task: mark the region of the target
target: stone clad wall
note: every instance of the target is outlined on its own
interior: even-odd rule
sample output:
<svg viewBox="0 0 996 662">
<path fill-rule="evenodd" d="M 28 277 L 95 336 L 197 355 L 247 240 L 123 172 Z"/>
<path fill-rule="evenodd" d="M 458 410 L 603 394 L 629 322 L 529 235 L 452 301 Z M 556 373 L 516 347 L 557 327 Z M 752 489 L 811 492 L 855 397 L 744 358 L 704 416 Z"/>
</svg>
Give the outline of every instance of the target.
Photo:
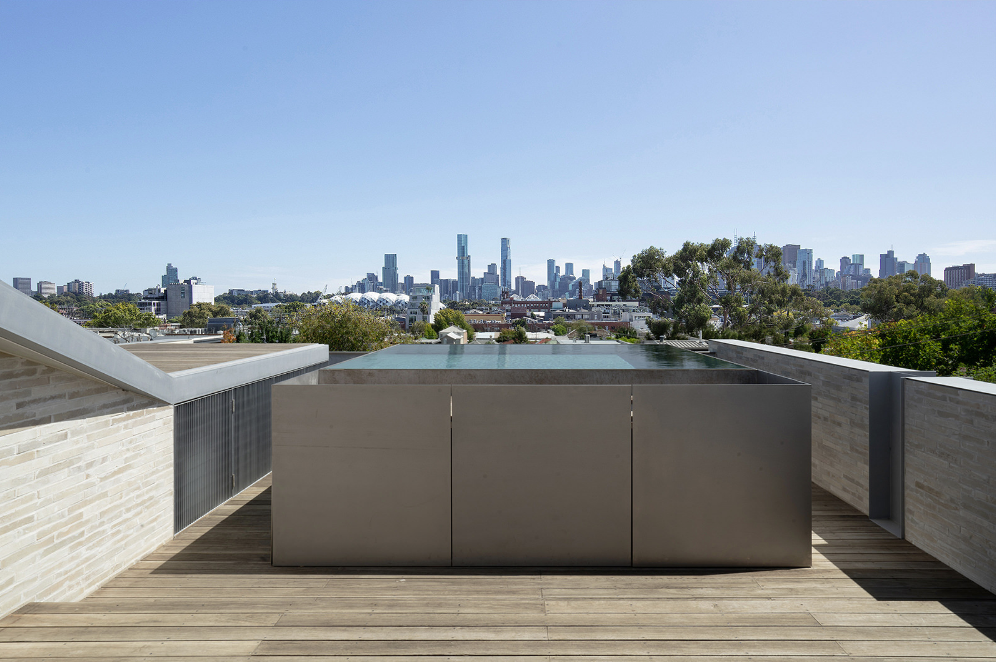
<svg viewBox="0 0 996 662">
<path fill-rule="evenodd" d="M 769 347 L 760 344 L 734 341 L 709 341 L 711 351 L 719 358 L 742 365 L 777 374 L 812 385 L 812 478 L 815 483 L 864 513 L 869 513 L 869 372 L 858 367 L 815 360 L 815 354 Z M 840 363 L 860 363 L 840 359 Z"/>
<path fill-rule="evenodd" d="M 0 617 L 29 601 L 77 600 L 164 542 L 173 535 L 173 409 L 171 405 L 0 352 Z"/>
<path fill-rule="evenodd" d="M 936 379 L 907 379 L 904 384 L 905 488 L 905 538 L 990 591 L 996 592 L 996 387 L 956 378 Z"/>
</svg>

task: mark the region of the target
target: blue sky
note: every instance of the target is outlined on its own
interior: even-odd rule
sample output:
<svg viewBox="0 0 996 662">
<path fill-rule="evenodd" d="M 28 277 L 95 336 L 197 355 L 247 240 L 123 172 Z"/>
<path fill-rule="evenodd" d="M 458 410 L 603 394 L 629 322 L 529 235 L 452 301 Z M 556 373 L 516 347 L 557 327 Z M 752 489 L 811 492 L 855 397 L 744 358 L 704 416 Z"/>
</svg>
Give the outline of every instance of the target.
<svg viewBox="0 0 996 662">
<path fill-rule="evenodd" d="M 384 253 L 397 253 L 400 272 L 425 280 L 431 268 L 455 278 L 455 234 L 468 233 L 475 275 L 499 258 L 499 238 L 512 238 L 514 273 L 543 281 L 547 257 L 589 268 L 655 244 L 673 252 L 683 241 L 755 233 L 763 242 L 803 244 L 836 268 L 840 256 L 863 252 L 877 270 L 878 254 L 893 246 L 901 260 L 927 251 L 938 276 L 944 266 L 974 261 L 980 271 L 996 271 L 996 2 L 722 2 L 61 2 L 0 0 L 0 279 L 24 276 L 61 283 L 77 278 L 93 281 L 100 292 L 126 286 L 134 291 L 157 283 L 166 261 L 223 289 L 278 286 L 294 291 L 339 287 L 381 267 Z"/>
</svg>

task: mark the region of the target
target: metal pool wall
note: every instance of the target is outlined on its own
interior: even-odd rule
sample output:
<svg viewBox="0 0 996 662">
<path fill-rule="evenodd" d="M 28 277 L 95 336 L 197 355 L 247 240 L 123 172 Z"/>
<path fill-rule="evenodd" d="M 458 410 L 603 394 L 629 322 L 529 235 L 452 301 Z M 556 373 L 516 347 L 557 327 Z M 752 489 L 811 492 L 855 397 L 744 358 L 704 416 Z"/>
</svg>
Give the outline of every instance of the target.
<svg viewBox="0 0 996 662">
<path fill-rule="evenodd" d="M 751 370 L 752 384 L 325 384 L 314 376 L 273 387 L 273 561 L 275 565 L 438 566 L 808 566 L 811 561 L 810 467 L 810 386 Z"/>
</svg>

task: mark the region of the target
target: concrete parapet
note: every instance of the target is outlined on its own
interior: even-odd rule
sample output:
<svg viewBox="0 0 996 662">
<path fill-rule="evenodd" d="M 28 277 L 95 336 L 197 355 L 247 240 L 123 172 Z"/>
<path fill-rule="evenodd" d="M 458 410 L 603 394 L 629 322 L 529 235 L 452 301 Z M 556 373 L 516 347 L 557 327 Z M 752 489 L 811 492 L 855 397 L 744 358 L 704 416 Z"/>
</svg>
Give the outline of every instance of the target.
<svg viewBox="0 0 996 662">
<path fill-rule="evenodd" d="M 908 540 L 990 591 L 996 592 L 996 385 L 958 378 L 910 378 L 904 384 L 904 409 L 906 536 Z"/>
</svg>

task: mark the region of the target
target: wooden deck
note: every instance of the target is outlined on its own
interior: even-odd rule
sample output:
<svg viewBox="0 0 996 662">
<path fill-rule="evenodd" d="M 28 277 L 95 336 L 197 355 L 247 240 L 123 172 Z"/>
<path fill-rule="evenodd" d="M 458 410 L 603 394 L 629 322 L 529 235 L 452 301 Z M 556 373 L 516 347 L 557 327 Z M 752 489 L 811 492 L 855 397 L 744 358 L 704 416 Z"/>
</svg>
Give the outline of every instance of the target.
<svg viewBox="0 0 996 662">
<path fill-rule="evenodd" d="M 738 659 L 791 661 L 839 656 L 879 660 L 996 658 L 996 598 L 909 544 L 896 539 L 826 492 L 814 488 L 814 568 L 744 571 L 519 570 L 274 568 L 269 565 L 269 478 L 219 508 L 79 603 L 32 603 L 0 622 L 0 659 L 131 660 L 160 656 L 193 661 L 380 659 L 401 660 L 482 656 L 527 660 L 664 658 L 701 662 Z"/>
</svg>

